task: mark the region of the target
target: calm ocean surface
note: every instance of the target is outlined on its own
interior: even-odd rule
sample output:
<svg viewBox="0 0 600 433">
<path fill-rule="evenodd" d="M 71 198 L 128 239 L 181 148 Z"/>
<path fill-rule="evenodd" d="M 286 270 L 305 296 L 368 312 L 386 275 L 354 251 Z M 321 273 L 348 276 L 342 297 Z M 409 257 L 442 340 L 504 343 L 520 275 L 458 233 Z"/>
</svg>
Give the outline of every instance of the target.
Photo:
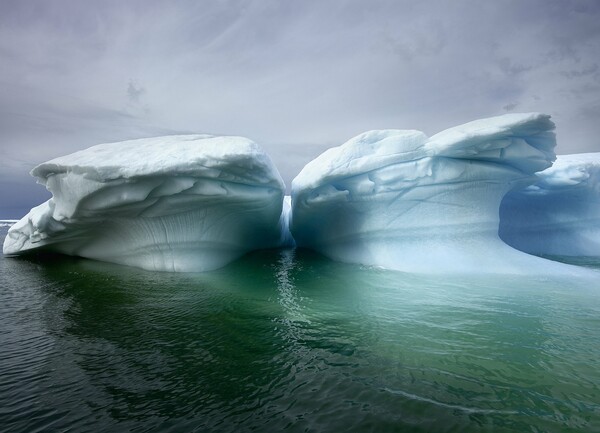
<svg viewBox="0 0 600 433">
<path fill-rule="evenodd" d="M 219 271 L 202 274 L 154 273 L 120 266 L 69 258 L 47 261 L 0 258 L 0 432 L 273 432 L 281 430 L 296 432 L 600 432 L 600 278 L 569 280 L 527 277 L 426 277 L 335 263 L 309 252 L 286 250 L 253 253 Z M 2 227 L 0 235 L 2 242 L 8 228 Z M 583 265 L 600 268 L 593 260 Z"/>
</svg>

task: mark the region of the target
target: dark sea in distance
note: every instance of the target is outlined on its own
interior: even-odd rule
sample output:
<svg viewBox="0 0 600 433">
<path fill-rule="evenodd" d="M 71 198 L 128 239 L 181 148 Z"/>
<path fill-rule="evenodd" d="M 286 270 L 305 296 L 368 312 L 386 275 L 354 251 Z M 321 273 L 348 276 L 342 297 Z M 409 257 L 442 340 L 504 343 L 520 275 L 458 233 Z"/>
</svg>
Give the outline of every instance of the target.
<svg viewBox="0 0 600 433">
<path fill-rule="evenodd" d="M 306 251 L 257 251 L 218 271 L 201 274 L 158 273 L 75 258 L 35 259 L 0 259 L 0 432 L 435 432 L 600 432 L 600 278 L 421 276 L 337 263 Z M 580 265 L 600 269 L 599 261 L 581 259 Z M 8 228 L 1 227 L 0 242 Z"/>
</svg>

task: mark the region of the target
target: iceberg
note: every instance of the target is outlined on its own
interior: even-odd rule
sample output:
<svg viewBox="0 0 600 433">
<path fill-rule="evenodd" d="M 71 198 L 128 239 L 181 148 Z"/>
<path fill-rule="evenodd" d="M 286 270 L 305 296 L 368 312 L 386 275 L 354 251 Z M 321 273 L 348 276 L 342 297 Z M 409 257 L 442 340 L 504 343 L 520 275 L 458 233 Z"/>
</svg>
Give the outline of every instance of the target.
<svg viewBox="0 0 600 433">
<path fill-rule="evenodd" d="M 588 153 L 586 154 L 559 155 L 553 166 L 537 174 L 537 182 L 525 188 L 511 191 L 505 196 L 500 209 L 500 220 L 499 235 L 508 244 L 522 251 L 533 254 L 569 256 L 600 256 L 600 153 Z"/>
<path fill-rule="evenodd" d="M 160 271 L 204 271 L 218 268 L 251 250 L 280 246 L 289 236 L 286 232 L 287 218 L 281 213 L 285 187 L 281 177 L 267 154 L 255 143 L 245 138 L 203 135 L 180 135 L 102 144 L 46 162 L 34 168 L 31 174 L 52 193 L 52 198 L 36 207 L 10 228 L 3 246 L 4 255 L 17 255 L 38 251 L 49 251 Z"/>
<path fill-rule="evenodd" d="M 291 232 L 298 246 L 313 249 L 335 260 L 383 267 L 402 271 L 432 273 L 467 272 L 512 273 L 546 272 L 554 263 L 516 250 L 504 243 L 498 236 L 500 202 L 506 193 L 515 188 L 523 188 L 535 181 L 535 173 L 551 166 L 555 158 L 554 149 L 556 143 L 553 123 L 548 115 L 537 113 L 515 113 L 471 122 L 448 129 L 430 137 L 417 130 L 378 130 L 365 132 L 338 147 L 329 149 L 305 166 L 292 183 Z"/>
</svg>

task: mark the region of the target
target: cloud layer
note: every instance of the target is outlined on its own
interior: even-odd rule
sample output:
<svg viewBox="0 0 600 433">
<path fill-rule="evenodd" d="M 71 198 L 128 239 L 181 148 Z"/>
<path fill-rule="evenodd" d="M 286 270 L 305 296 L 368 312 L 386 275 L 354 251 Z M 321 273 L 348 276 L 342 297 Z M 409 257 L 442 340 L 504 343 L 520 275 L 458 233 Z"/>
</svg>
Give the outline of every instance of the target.
<svg viewBox="0 0 600 433">
<path fill-rule="evenodd" d="M 365 130 L 383 128 L 421 129 L 429 134 L 469 120 L 514 111 L 541 111 L 552 115 L 558 126 L 559 154 L 600 150 L 600 121 L 600 4 L 595 1 L 550 1 L 546 0 L 487 2 L 474 1 L 313 1 L 291 2 L 267 0 L 87 2 L 58 0 L 53 2 L 7 0 L 0 7 L 0 217 L 20 216 L 44 197 L 43 187 L 35 186 L 26 173 L 38 162 L 102 142 L 183 132 L 203 132 L 248 136 L 262 145 L 272 156 L 288 184 L 305 163 L 329 146 L 336 145 Z"/>
</svg>

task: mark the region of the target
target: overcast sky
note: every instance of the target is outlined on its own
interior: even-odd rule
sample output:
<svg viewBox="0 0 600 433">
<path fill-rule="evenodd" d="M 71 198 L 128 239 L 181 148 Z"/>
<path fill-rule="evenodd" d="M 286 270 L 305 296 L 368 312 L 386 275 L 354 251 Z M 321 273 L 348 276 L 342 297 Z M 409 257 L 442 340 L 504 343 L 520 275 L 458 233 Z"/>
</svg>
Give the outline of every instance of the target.
<svg viewBox="0 0 600 433">
<path fill-rule="evenodd" d="M 338 145 L 364 130 L 386 128 L 420 129 L 429 135 L 466 121 L 511 112 L 541 111 L 550 114 L 557 125 L 558 153 L 600 152 L 600 2 L 567 0 L 427 1 L 323 1 L 227 0 L 215 1 L 55 1 L 0 0 L 0 218 L 17 218 L 47 198 L 47 192 L 27 174 L 38 163 L 97 143 L 168 134 L 194 132 L 247 136 L 263 146 L 272 157 L 288 185 L 304 164 L 328 147 Z"/>
</svg>

